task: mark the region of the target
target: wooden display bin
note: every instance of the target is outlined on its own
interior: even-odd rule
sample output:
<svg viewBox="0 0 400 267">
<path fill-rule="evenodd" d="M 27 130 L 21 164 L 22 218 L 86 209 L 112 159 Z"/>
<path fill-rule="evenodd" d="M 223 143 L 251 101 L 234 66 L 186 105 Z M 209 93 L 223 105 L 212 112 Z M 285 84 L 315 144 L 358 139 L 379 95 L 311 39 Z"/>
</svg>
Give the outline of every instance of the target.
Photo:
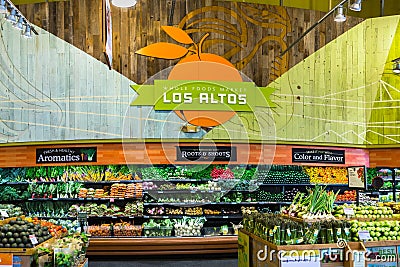
<svg viewBox="0 0 400 267">
<path fill-rule="evenodd" d="M 390 267 L 396 267 L 399 261 L 400 241 L 384 241 L 368 242 L 364 243 L 360 242 L 349 242 L 342 248 L 338 248 L 338 244 L 294 245 L 285 245 L 278 246 L 262 239 L 241 229 L 238 238 L 238 243 L 239 247 L 238 256 L 239 267 L 335 267 L 375 267 L 379 266 Z M 378 257 L 386 256 L 386 261 L 380 263 Z M 387 256 L 391 256 L 390 260 Z"/>
</svg>

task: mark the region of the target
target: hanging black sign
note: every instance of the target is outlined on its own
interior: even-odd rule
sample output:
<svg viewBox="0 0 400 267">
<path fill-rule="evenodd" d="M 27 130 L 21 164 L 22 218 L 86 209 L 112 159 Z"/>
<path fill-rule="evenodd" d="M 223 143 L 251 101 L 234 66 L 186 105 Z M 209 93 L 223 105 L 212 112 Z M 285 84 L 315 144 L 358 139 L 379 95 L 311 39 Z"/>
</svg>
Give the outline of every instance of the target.
<svg viewBox="0 0 400 267">
<path fill-rule="evenodd" d="M 177 153 L 177 161 L 237 161 L 237 152 L 236 147 L 224 146 L 215 147 L 213 146 L 180 146 L 176 147 Z"/>
<path fill-rule="evenodd" d="M 84 162 L 97 162 L 97 147 L 93 147 L 79 148 L 76 147 L 72 148 L 43 148 L 45 149 L 40 148 L 36 149 L 36 163 L 40 164 L 45 163 L 61 163 Z"/>
<path fill-rule="evenodd" d="M 292 162 L 309 163 L 320 163 L 341 164 L 345 164 L 345 150 L 324 150 L 316 149 L 296 148 L 292 148 Z"/>
</svg>

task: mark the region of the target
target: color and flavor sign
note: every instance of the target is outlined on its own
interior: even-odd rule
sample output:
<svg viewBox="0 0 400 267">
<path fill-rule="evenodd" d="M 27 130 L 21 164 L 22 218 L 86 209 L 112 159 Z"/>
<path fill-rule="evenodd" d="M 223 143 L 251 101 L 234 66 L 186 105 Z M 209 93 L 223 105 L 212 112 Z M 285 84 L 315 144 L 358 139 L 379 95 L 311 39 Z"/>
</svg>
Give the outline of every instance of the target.
<svg viewBox="0 0 400 267">
<path fill-rule="evenodd" d="M 52 148 L 36 149 L 36 163 L 40 164 L 45 163 L 63 163 L 84 162 L 97 162 L 97 147 L 79 148 L 73 147 L 75 148 Z"/>
<path fill-rule="evenodd" d="M 221 146 L 217 147 L 211 146 L 182 146 L 180 147 L 176 147 L 177 151 L 177 161 L 237 161 L 237 154 L 236 147 Z"/>
<path fill-rule="evenodd" d="M 318 163 L 341 164 L 345 164 L 345 150 L 326 150 L 314 149 L 296 148 L 292 148 L 292 162 L 309 163 Z"/>
</svg>

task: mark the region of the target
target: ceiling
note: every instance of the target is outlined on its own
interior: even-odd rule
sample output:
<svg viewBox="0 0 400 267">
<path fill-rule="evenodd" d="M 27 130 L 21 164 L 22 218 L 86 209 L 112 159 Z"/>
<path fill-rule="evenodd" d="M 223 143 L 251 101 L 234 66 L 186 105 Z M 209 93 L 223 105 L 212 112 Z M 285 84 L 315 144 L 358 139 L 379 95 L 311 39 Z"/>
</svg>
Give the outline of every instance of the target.
<svg viewBox="0 0 400 267">
<path fill-rule="evenodd" d="M 242 2 L 257 3 L 275 5 L 279 5 L 298 8 L 307 9 L 311 9 L 326 12 L 340 2 L 340 0 L 220 0 L 223 1 L 231 1 Z M 373 17 L 377 17 L 381 16 L 381 4 L 384 3 L 384 8 L 383 13 L 385 16 L 392 15 L 400 15 L 400 7 L 399 0 L 363 0 L 362 7 L 362 12 L 356 12 L 350 11 L 347 13 L 351 16 L 364 17 L 364 18 Z M 13 0 L 13 3 L 17 5 L 24 4 L 28 4 L 46 2 L 50 2 L 65 1 L 67 0 Z"/>
</svg>

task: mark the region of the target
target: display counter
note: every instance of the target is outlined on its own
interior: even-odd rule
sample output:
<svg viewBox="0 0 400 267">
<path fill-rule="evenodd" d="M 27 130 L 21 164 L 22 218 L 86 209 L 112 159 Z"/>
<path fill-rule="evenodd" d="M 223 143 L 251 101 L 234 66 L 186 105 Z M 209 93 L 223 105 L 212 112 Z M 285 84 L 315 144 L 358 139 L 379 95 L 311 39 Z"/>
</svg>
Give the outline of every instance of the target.
<svg viewBox="0 0 400 267">
<path fill-rule="evenodd" d="M 121 255 L 139 255 L 143 256 L 154 255 L 171 255 L 208 254 L 228 254 L 237 253 L 238 249 L 238 240 L 237 236 L 219 236 L 217 237 L 192 237 L 144 238 L 91 238 L 87 253 L 88 256 Z"/>
<path fill-rule="evenodd" d="M 375 267 L 379 266 L 390 267 L 398 267 L 399 255 L 400 241 L 383 241 L 359 242 L 352 242 L 337 244 L 291 245 L 276 245 L 264 240 L 259 237 L 244 230 L 240 230 L 238 240 L 239 248 L 239 267 L 245 267 L 249 266 L 256 267 L 298 267 L 302 266 L 313 267 Z"/>
</svg>

